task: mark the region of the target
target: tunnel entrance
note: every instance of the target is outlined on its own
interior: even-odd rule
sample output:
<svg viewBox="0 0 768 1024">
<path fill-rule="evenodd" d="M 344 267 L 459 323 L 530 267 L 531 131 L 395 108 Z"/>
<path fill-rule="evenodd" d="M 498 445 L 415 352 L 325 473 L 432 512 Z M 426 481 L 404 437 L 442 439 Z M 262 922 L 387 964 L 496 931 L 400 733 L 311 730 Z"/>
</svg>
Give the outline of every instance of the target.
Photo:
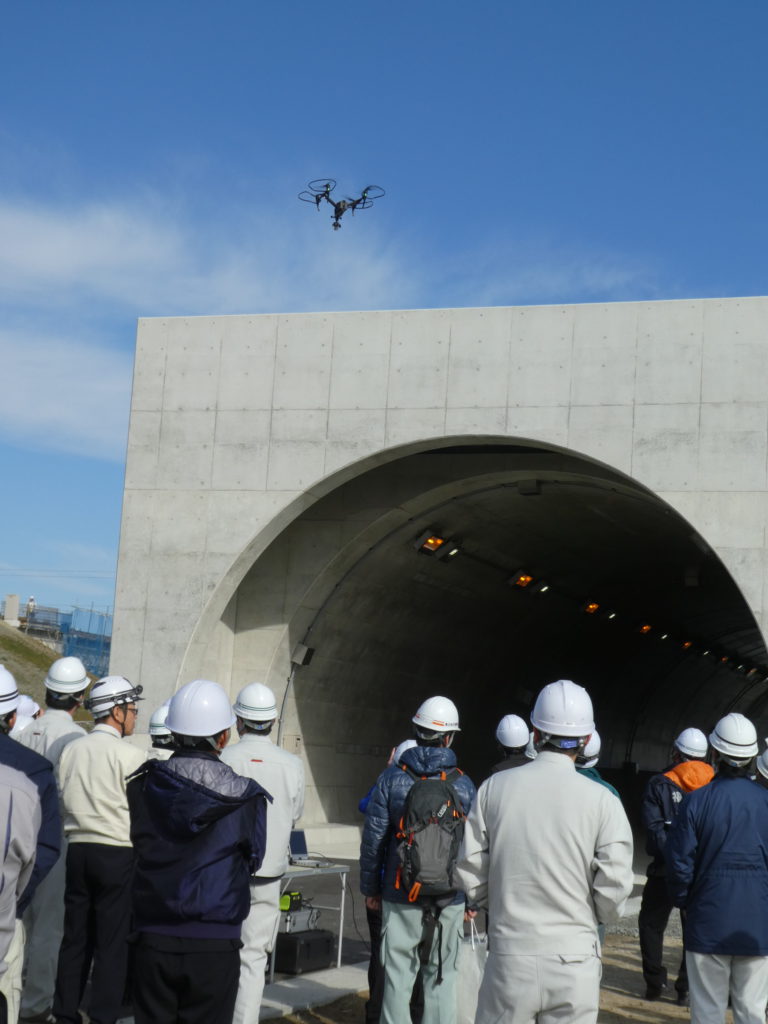
<svg viewBox="0 0 768 1024">
<path fill-rule="evenodd" d="M 401 456 L 363 472 L 313 503 L 270 544 L 245 576 L 224 617 L 232 633 L 233 688 L 259 676 L 285 696 L 282 742 L 306 756 L 309 774 L 307 821 L 358 822 L 357 802 L 381 770 L 391 746 L 410 735 L 410 718 L 421 700 L 437 692 L 453 698 L 459 708 L 462 730 L 456 745 L 460 764 L 479 782 L 497 758 L 492 734 L 499 717 L 512 711 L 527 718 L 538 688 L 555 678 L 572 678 L 590 690 L 603 743 L 602 765 L 630 773 L 663 766 L 671 739 L 686 725 L 709 729 L 719 715 L 735 708 L 759 722 L 766 716 L 768 662 L 764 642 L 749 607 L 717 555 L 680 515 L 644 487 L 605 466 L 566 451 L 523 441 L 449 446 Z M 418 544 L 428 533 L 444 538 L 446 545 L 432 554 Z M 287 655 L 302 645 L 310 650 L 292 668 L 286 690 Z"/>
</svg>

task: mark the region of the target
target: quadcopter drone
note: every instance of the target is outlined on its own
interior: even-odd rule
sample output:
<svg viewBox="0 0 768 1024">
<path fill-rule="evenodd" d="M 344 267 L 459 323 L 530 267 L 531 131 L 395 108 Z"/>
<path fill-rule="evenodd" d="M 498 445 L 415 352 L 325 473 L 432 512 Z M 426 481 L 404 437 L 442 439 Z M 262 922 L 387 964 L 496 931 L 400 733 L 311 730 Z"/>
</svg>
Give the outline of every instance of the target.
<svg viewBox="0 0 768 1024">
<path fill-rule="evenodd" d="M 300 193 L 297 197 L 302 201 L 314 203 L 318 210 L 323 199 L 333 207 L 334 211 L 332 222 L 333 229 L 338 230 L 341 226 L 341 218 L 347 210 L 351 210 L 354 216 L 355 209 L 366 209 L 372 206 L 374 200 L 383 197 L 385 193 L 384 189 L 376 185 L 368 185 L 362 191 L 359 197 L 355 199 L 348 197 L 339 200 L 335 200 L 330 196 L 337 183 L 334 179 L 316 179 L 309 182 L 306 190 Z"/>
</svg>

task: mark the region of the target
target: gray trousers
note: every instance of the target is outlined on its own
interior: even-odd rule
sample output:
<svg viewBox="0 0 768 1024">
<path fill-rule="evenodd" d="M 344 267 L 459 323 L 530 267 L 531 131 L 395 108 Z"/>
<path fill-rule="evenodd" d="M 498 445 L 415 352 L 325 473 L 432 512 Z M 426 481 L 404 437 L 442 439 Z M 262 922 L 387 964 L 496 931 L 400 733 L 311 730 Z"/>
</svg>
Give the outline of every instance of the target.
<svg viewBox="0 0 768 1024">
<path fill-rule="evenodd" d="M 687 952 L 686 957 L 688 974 L 691 1012 L 691 1024 L 724 1024 L 729 995 L 731 999 L 734 1024 L 764 1024 L 768 997 L 768 956 L 734 956 Z"/>
<path fill-rule="evenodd" d="M 600 958 L 593 954 L 512 955 L 495 953 L 490 949 L 479 996 L 476 1024 L 595 1024 L 598 1015 L 600 982 L 602 967 Z"/>
<path fill-rule="evenodd" d="M 423 932 L 423 912 L 420 906 L 382 901 L 382 918 L 381 958 L 385 976 L 381 1024 L 403 1024 L 410 1021 L 410 1001 L 413 988 L 420 966 L 418 948 Z M 423 968 L 424 1010 L 422 1024 L 456 1024 L 456 967 L 460 943 L 463 936 L 464 904 L 445 907 L 439 916 L 442 926 L 442 984 L 436 984 L 438 969 L 438 929 L 434 934 L 429 962 Z"/>
</svg>

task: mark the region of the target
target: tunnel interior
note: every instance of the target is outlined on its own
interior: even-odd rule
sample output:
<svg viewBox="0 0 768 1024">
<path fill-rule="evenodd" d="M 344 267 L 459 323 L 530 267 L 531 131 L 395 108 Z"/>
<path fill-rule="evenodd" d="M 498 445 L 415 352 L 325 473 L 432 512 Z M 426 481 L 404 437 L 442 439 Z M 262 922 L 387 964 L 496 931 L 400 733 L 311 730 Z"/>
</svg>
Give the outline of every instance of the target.
<svg viewBox="0 0 768 1024">
<path fill-rule="evenodd" d="M 310 649 L 310 661 L 294 667 L 285 700 L 286 729 L 300 736 L 314 795 L 310 818 L 356 822 L 358 801 L 379 772 L 391 747 L 411 734 L 410 718 L 422 700 L 435 693 L 452 697 L 459 709 L 462 728 L 455 745 L 460 764 L 478 782 L 498 758 L 493 735 L 496 723 L 506 712 L 528 717 L 539 687 L 557 678 L 572 678 L 589 689 L 603 743 L 600 769 L 630 777 L 664 766 L 671 740 L 686 725 L 707 729 L 727 710 L 740 710 L 761 724 L 768 708 L 768 660 L 760 630 L 738 587 L 714 551 L 672 507 L 626 476 L 578 455 L 529 442 L 454 445 L 411 454 L 368 469 L 307 508 L 261 555 L 241 584 L 229 614 L 233 626 L 235 657 L 245 683 L 265 630 Z M 446 542 L 434 553 L 419 545 L 425 535 L 439 536 Z M 287 688 L 277 666 L 267 680 L 280 693 Z"/>
</svg>

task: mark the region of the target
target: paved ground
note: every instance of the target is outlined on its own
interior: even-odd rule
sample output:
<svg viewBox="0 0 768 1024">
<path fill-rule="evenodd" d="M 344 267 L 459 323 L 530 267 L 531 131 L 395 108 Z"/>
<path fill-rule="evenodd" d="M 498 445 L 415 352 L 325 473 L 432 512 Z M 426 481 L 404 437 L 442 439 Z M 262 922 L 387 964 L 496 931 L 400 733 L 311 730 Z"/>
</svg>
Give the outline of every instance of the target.
<svg viewBox="0 0 768 1024">
<path fill-rule="evenodd" d="M 302 979 L 276 976 L 277 985 L 271 990 L 275 998 L 286 1003 L 293 997 L 293 1006 L 300 1006 L 303 985 L 314 1004 L 313 1009 L 295 1010 L 278 1018 L 296 1024 L 358 1024 L 364 1020 L 365 993 L 353 992 L 356 982 L 362 990 L 366 976 L 361 966 L 367 960 L 367 931 L 364 904 L 358 890 L 356 863 L 348 862 L 350 867 L 344 925 L 343 963 L 351 966 L 337 978 L 341 997 L 334 1000 L 332 986 L 337 985 L 336 971 L 319 972 Z M 604 966 L 599 1024 L 623 1024 L 629 1020 L 652 1024 L 689 1020 L 689 1011 L 674 1004 L 674 990 L 668 998 L 652 1003 L 641 998 L 644 992 L 637 935 L 637 918 L 644 879 L 639 873 L 626 917 L 609 931 L 604 950 Z M 305 898 L 314 898 L 315 903 L 337 904 L 338 889 L 336 880 L 325 877 L 301 880 Z M 682 953 L 679 918 L 676 913 L 670 921 L 665 949 L 666 962 L 673 980 Z M 319 925 L 335 931 L 335 919 L 332 911 L 322 911 Z M 349 986 L 346 994 L 341 995 L 343 983 Z"/>
<path fill-rule="evenodd" d="M 629 1020 L 647 1024 L 669 1024 L 690 1019 L 689 1010 L 676 1006 L 674 996 L 655 1002 L 647 1002 L 641 998 L 644 988 L 640 971 L 639 955 L 636 936 L 624 934 L 608 935 L 604 952 L 604 967 L 599 1024 L 626 1024 Z M 352 994 L 326 1005 L 291 1013 L 280 1019 L 297 1024 L 360 1024 L 364 1019 L 364 995 Z M 671 939 L 668 948 L 667 962 L 671 971 L 679 960 L 681 945 L 679 939 Z M 726 1020 L 731 1021 L 730 1011 Z"/>
</svg>

